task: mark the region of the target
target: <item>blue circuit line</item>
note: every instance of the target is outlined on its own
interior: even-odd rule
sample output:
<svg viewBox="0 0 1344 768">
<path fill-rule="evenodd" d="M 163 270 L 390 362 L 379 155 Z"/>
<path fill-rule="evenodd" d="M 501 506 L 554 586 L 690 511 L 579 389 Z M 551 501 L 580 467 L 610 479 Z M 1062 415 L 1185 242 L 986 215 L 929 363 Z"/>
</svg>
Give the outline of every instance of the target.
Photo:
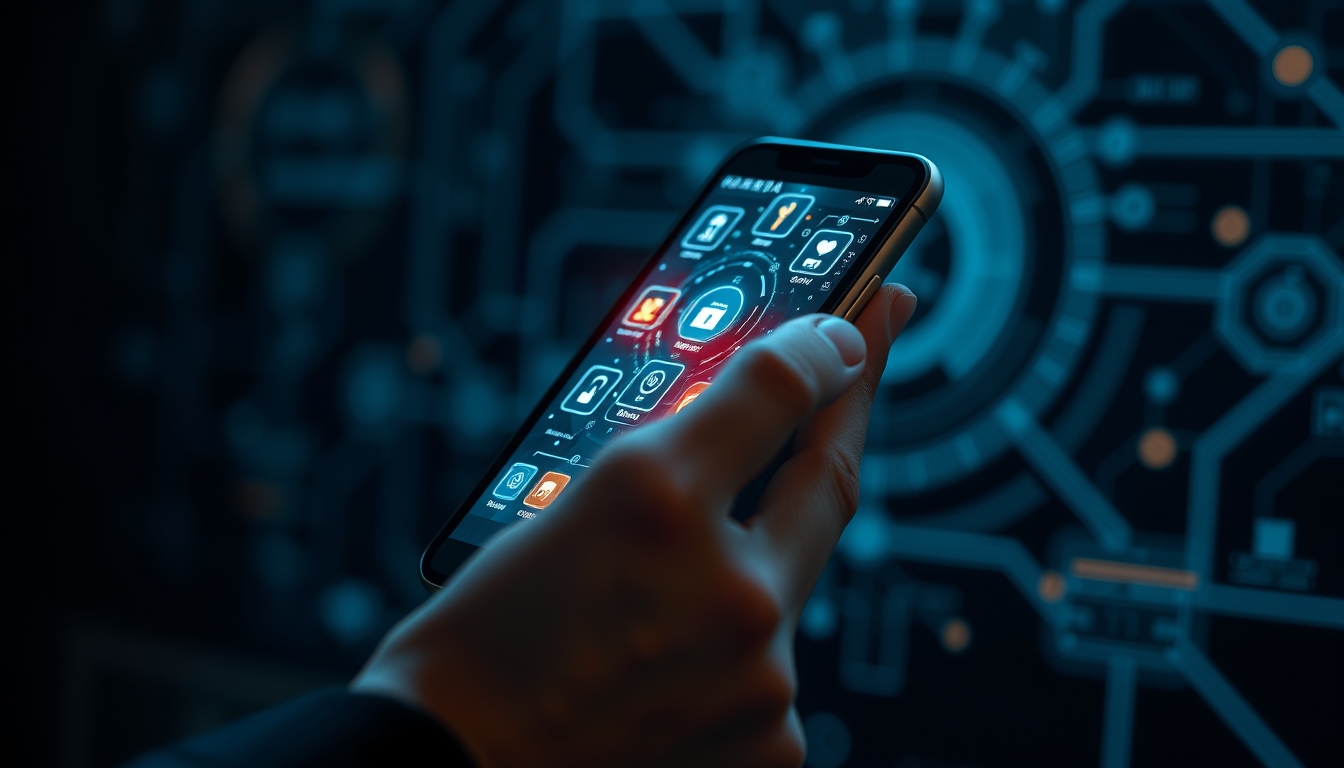
<svg viewBox="0 0 1344 768">
<path fill-rule="evenodd" d="M 1217 128 L 1145 127 L 1136 129 L 1134 153 L 1139 156 L 1199 158 L 1264 157 L 1344 157 L 1344 131 L 1325 128 L 1285 128 L 1251 127 Z M 1091 132 L 1089 146 L 1097 147 L 1096 132 Z"/>
<path fill-rule="evenodd" d="M 1246 618 L 1280 621 L 1344 630 L 1344 599 L 1338 598 L 1295 594 L 1272 590 L 1236 587 L 1210 583 L 1202 586 L 1194 595 L 1195 607 L 1209 612 Z"/>
<path fill-rule="evenodd" d="M 1186 638 L 1177 639 L 1176 650 L 1177 665 L 1194 688 L 1229 728 L 1256 756 L 1262 763 L 1273 768 L 1302 767 L 1301 763 L 1200 650 Z"/>
<path fill-rule="evenodd" d="M 1101 768 L 1127 768 L 1130 762 L 1130 751 L 1137 679 L 1137 664 L 1131 656 L 1115 655 L 1108 658 L 1102 746 Z"/>
<path fill-rule="evenodd" d="M 554 120 L 561 133 L 590 165 L 664 169 L 680 167 L 684 159 L 686 148 L 694 142 L 712 143 L 727 149 L 751 137 L 739 131 L 725 132 L 700 131 L 693 134 L 670 130 L 611 130 L 591 108 L 596 69 L 596 45 L 593 25 L 599 18 L 620 16 L 596 5 L 575 0 L 562 5 L 554 104 Z"/>
<path fill-rule="evenodd" d="M 1341 346 L 1337 339 L 1335 343 L 1317 349 L 1315 354 L 1273 375 L 1227 412 L 1221 419 L 1195 440 L 1191 453 L 1191 472 L 1186 547 L 1186 566 L 1198 575 L 1201 584 L 1211 583 L 1216 534 L 1217 512 L 1222 458 L 1240 443 L 1265 420 L 1313 380 L 1319 372 L 1333 360 Z"/>
<path fill-rule="evenodd" d="M 1003 572 L 1020 592 L 1050 625 L 1062 621 L 1062 616 L 1055 606 L 1040 599 L 1037 589 L 1043 570 L 1022 544 L 1016 539 L 978 534 L 893 524 L 889 526 L 886 537 L 889 554 L 904 560 L 999 571 Z"/>
<path fill-rule="evenodd" d="M 844 93 L 852 88 L 857 80 L 853 65 L 843 44 L 843 34 L 836 28 L 835 34 L 824 40 L 810 41 L 805 39 L 804 43 L 809 45 L 819 61 L 823 75 L 834 91 L 838 93 Z M 840 24 L 837 18 L 836 25 Z"/>
<path fill-rule="evenodd" d="M 717 93 L 723 80 L 720 64 L 711 53 L 707 51 L 696 36 L 683 24 L 680 16 L 662 0 L 637 0 L 631 7 L 631 19 L 649 41 L 691 89 L 704 93 Z"/>
<path fill-rule="evenodd" d="M 483 227 L 481 252 L 492 254 L 492 268 L 480 270 L 478 300 L 487 303 L 497 295 L 509 293 L 520 255 L 518 241 L 523 227 L 519 221 L 524 207 L 520 199 L 526 186 L 524 161 L 520 152 L 504 152 L 502 162 L 489 175 L 485 195 L 493 215 L 491 226 Z M 503 147 L 525 147 L 532 99 L 552 72 L 555 63 L 553 39 L 546 35 L 534 35 L 518 55 L 499 76 L 492 104 L 492 127 L 504 137 Z"/>
<path fill-rule="evenodd" d="M 1245 0 L 1208 0 L 1209 5 L 1250 47 L 1255 54 L 1264 56 L 1279 38 L 1278 34 Z"/>
<path fill-rule="evenodd" d="M 1319 109 L 1331 118 L 1339 129 L 1344 133 L 1344 92 L 1341 92 L 1338 86 L 1324 76 L 1320 76 L 1317 80 L 1308 86 L 1307 93 Z"/>
<path fill-rule="evenodd" d="M 886 63 L 890 70 L 899 72 L 911 68 L 913 61 L 913 44 L 919 11 L 918 0 L 895 0 L 884 4 L 889 18 L 888 39 L 886 45 Z"/>
<path fill-rule="evenodd" d="M 479 2 L 463 0 L 446 8 L 433 20 L 426 35 L 423 72 L 421 132 L 425 136 L 433 136 L 437 140 L 423 142 L 418 166 L 413 174 L 413 200 L 410 217 L 411 242 L 406 284 L 406 322 L 414 330 L 436 334 L 444 348 L 455 350 L 454 373 L 466 379 L 478 375 L 479 364 L 472 344 L 451 320 L 444 288 L 449 282 L 447 266 L 452 256 L 452 212 L 450 189 L 455 182 L 453 160 L 458 141 L 461 110 L 452 85 L 456 67 L 469 40 L 494 10 L 498 0 Z"/>
<path fill-rule="evenodd" d="M 1282 38 L 1278 31 L 1272 27 L 1244 0 L 1207 0 L 1209 4 L 1258 56 L 1265 57 Z M 1344 95 L 1335 84 L 1322 75 L 1308 88 L 1307 93 L 1318 108 L 1332 119 L 1338 128 L 1344 129 Z"/>
<path fill-rule="evenodd" d="M 986 32 L 999 16 L 998 4 L 970 2 L 967 6 L 960 26 L 956 34 L 954 52 L 951 63 L 952 71 L 967 72 L 973 64 Z"/>
<path fill-rule="evenodd" d="M 1325 456 L 1344 459 L 1344 443 L 1335 440 L 1313 439 L 1300 445 L 1271 470 L 1262 476 L 1256 486 L 1253 511 L 1256 518 L 1273 516 L 1275 497 L 1292 479 L 1298 477 L 1320 457 Z"/>
<path fill-rule="evenodd" d="M 1109 551 L 1121 551 L 1128 546 L 1133 532 L 1124 518 L 1076 465 L 1073 460 L 1048 433 L 1044 431 L 1029 412 L 1014 399 L 1007 399 L 999 407 L 995 415 L 1024 457 L 1045 481 L 1078 516 Z"/>
<path fill-rule="evenodd" d="M 1071 286 L 1077 290 L 1118 297 L 1184 301 L 1213 302 L 1219 299 L 1225 278 L 1219 270 L 1190 268 L 1154 267 L 1097 264 L 1076 266 L 1070 274 Z"/>
<path fill-rule="evenodd" d="M 1055 95 L 1055 99 L 1071 114 L 1092 100 L 1099 87 L 1102 61 L 1104 27 L 1111 17 L 1124 5 L 1126 0 L 1088 0 L 1075 11 L 1073 22 L 1072 59 L 1071 75 Z"/>
</svg>

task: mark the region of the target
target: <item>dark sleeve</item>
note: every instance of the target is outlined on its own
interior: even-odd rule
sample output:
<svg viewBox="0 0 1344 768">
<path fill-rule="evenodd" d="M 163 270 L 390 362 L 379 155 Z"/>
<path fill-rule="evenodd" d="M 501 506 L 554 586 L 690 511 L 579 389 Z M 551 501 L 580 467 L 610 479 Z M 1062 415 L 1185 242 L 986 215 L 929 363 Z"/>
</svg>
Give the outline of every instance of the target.
<svg viewBox="0 0 1344 768">
<path fill-rule="evenodd" d="M 326 689 L 296 699 L 220 728 L 136 758 L 123 768 L 323 768 L 353 768 L 367 766 L 417 765 L 471 768 L 474 764 L 451 733 L 429 715 L 389 698 L 352 693 L 343 689 Z"/>
</svg>

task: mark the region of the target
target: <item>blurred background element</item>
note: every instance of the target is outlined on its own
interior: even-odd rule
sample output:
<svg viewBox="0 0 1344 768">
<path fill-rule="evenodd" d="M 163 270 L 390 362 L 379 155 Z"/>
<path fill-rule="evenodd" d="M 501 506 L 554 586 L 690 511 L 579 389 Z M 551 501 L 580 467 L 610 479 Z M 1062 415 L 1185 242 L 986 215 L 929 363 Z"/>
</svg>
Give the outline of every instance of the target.
<svg viewBox="0 0 1344 768">
<path fill-rule="evenodd" d="M 353 673 L 383 630 L 425 596 L 415 572 L 419 552 L 727 150 L 750 136 L 777 134 L 920 151 L 947 176 L 945 204 L 893 275 L 920 293 L 920 312 L 898 345 L 873 418 L 861 509 L 802 617 L 798 649 L 809 766 L 1340 765 L 1344 756 L 1344 190 L 1344 2 L 1112 0 L 636 0 L 632 2 L 103 0 L 6 9 L 5 33 L 5 587 L 14 715 L 4 737 L 21 764 L 101 765 Z"/>
</svg>

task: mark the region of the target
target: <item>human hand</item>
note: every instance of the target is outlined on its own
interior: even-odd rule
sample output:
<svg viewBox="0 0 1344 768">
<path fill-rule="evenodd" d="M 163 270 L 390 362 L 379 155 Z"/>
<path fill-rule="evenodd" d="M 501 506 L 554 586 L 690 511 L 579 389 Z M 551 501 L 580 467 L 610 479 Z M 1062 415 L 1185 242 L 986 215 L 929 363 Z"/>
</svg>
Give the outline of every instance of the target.
<svg viewBox="0 0 1344 768">
<path fill-rule="evenodd" d="M 798 766 L 806 749 L 793 702 L 796 685 L 792 642 L 798 614 L 858 502 L 860 460 L 871 403 L 892 342 L 916 307 L 910 292 L 884 285 L 853 325 L 821 314 L 796 319 L 738 351 L 711 387 L 683 412 L 614 440 L 561 498 L 535 519 L 508 528 L 463 566 L 448 585 L 390 632 L 350 688 L 396 698 L 434 715 L 456 734 L 482 767 L 607 765 Z M 772 461 L 792 437 L 791 455 L 766 486 L 754 517 L 741 524 L 729 516 L 737 493 Z"/>
</svg>

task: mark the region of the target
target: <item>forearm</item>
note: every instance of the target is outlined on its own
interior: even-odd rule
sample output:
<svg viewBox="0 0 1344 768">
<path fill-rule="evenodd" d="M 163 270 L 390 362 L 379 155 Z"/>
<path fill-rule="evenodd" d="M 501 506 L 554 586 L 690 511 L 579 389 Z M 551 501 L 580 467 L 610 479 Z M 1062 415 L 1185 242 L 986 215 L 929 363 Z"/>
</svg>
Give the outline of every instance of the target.
<svg viewBox="0 0 1344 768">
<path fill-rule="evenodd" d="M 436 720 L 414 708 L 385 697 L 353 693 L 335 688 L 315 692 L 220 728 L 136 758 L 124 768 L 295 768 L 299 766 L 322 766 L 326 768 L 355 768 L 365 766 L 410 765 L 429 759 L 434 766 L 469 767 L 473 764 L 452 734 Z"/>
</svg>

